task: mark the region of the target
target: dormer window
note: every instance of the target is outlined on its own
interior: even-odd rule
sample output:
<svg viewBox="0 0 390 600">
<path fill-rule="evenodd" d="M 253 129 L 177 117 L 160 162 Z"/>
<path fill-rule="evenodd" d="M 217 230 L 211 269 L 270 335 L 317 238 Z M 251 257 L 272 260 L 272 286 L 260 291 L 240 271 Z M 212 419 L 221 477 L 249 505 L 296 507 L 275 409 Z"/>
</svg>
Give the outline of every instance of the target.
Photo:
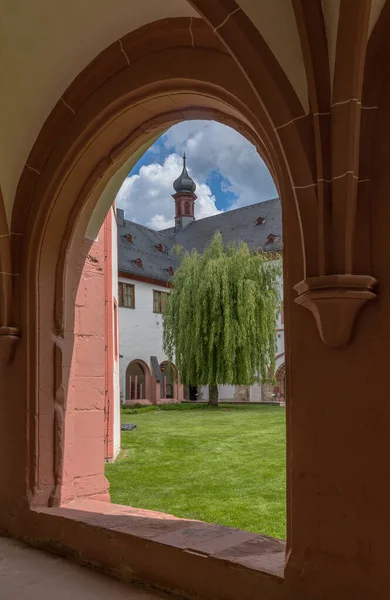
<svg viewBox="0 0 390 600">
<path fill-rule="evenodd" d="M 256 226 L 261 225 L 265 223 L 265 219 L 262 217 L 258 217 L 256 221 Z"/>
<path fill-rule="evenodd" d="M 164 248 L 164 247 L 160 242 L 157 246 L 158 253 L 159 252 L 163 252 Z"/>
<path fill-rule="evenodd" d="M 131 234 L 127 234 L 126 236 L 126 240 L 127 242 L 132 244 L 133 242 L 133 238 Z"/>
<path fill-rule="evenodd" d="M 173 276 L 174 272 L 174 270 L 171 265 L 167 270 L 167 271 L 169 275 L 169 276 Z"/>
<path fill-rule="evenodd" d="M 266 244 L 274 244 L 277 240 L 278 238 L 279 237 L 272 233 L 268 235 L 266 242 Z"/>
<path fill-rule="evenodd" d="M 135 262 L 135 263 L 138 268 L 142 268 L 142 260 L 139 258 L 137 258 Z"/>
</svg>

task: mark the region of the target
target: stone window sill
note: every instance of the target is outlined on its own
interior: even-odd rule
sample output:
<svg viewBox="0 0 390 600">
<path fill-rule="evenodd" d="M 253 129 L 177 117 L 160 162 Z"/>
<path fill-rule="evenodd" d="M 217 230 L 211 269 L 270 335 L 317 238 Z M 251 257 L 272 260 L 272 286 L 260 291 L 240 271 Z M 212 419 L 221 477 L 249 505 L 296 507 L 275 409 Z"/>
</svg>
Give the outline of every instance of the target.
<svg viewBox="0 0 390 600">
<path fill-rule="evenodd" d="M 73 558 L 79 562 L 93 566 L 126 581 L 140 581 L 154 587 L 181 594 L 188 598 L 252 598 L 264 586 L 269 589 L 270 598 L 280 591 L 285 563 L 285 542 L 264 536 L 232 528 L 179 518 L 166 514 L 93 500 L 79 499 L 65 505 L 53 508 L 41 507 L 32 509 L 36 519 L 36 533 L 34 543 L 39 546 Z M 44 534 L 50 531 L 50 537 Z"/>
</svg>

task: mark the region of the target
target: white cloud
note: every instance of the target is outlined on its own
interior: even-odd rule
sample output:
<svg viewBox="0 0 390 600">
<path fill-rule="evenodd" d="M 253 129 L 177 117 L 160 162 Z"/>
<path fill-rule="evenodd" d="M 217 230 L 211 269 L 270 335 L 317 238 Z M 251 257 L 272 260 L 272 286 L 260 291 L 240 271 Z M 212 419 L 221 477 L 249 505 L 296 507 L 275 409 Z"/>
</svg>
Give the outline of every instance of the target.
<svg viewBox="0 0 390 600">
<path fill-rule="evenodd" d="M 195 178 L 205 181 L 211 172 L 216 170 L 228 182 L 223 182 L 222 191 L 230 191 L 238 197 L 233 207 L 240 207 L 276 197 L 277 193 L 273 180 L 265 164 L 257 152 L 256 148 L 245 138 L 233 129 L 214 121 L 185 121 L 169 129 L 163 138 L 166 149 L 173 149 L 181 155 L 184 149 L 188 156 L 188 164 L 190 165 Z"/>
<path fill-rule="evenodd" d="M 172 197 L 173 189 L 173 182 L 179 175 L 182 169 L 182 158 L 177 154 L 173 153 L 166 157 L 163 165 L 154 163 L 141 167 L 139 174 L 126 178 L 116 197 L 117 205 L 124 210 L 127 219 L 143 224 L 154 229 L 163 229 L 174 225 L 174 201 Z M 215 205 L 215 199 L 208 185 L 201 183 L 194 177 L 197 187 L 196 191 L 197 199 L 195 205 L 196 217 L 201 218 L 213 215 L 219 212 Z"/>
<path fill-rule="evenodd" d="M 152 229 L 158 231 L 172 227 L 173 223 L 173 219 L 167 219 L 164 215 L 160 214 L 155 214 L 148 222 L 148 226 Z"/>
<path fill-rule="evenodd" d="M 165 159 L 162 165 L 157 162 L 141 167 L 139 174 L 126 178 L 117 196 L 117 205 L 125 210 L 126 218 L 146 225 L 154 229 L 162 229 L 172 226 L 174 222 L 173 182 L 181 172 L 183 150 L 187 155 L 187 167 L 197 186 L 196 193 L 198 197 L 195 206 L 196 219 L 203 218 L 220 212 L 215 205 L 216 200 L 206 182 L 213 172 L 217 172 L 223 179 L 221 186 L 222 192 L 232 192 L 237 198 L 228 208 L 235 208 L 259 202 L 277 196 L 274 184 L 267 168 L 252 144 L 233 129 L 213 121 L 186 121 L 170 128 L 162 138 L 166 151 L 171 152 Z"/>
</svg>

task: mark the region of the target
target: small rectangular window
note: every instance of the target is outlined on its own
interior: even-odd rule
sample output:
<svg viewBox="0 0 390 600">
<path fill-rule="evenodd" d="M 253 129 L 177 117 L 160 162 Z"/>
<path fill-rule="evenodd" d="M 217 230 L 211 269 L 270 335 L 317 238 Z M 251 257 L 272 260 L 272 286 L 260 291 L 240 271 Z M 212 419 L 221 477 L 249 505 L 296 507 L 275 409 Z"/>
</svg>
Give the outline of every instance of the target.
<svg viewBox="0 0 390 600">
<path fill-rule="evenodd" d="M 168 293 L 166 292 L 159 291 L 153 290 L 153 312 L 156 313 L 162 314 L 164 310 L 166 303 L 168 295 Z"/>
<path fill-rule="evenodd" d="M 128 284 L 123 282 L 119 282 L 118 296 L 119 302 L 119 306 L 129 308 L 135 308 L 135 286 L 132 284 Z"/>
</svg>

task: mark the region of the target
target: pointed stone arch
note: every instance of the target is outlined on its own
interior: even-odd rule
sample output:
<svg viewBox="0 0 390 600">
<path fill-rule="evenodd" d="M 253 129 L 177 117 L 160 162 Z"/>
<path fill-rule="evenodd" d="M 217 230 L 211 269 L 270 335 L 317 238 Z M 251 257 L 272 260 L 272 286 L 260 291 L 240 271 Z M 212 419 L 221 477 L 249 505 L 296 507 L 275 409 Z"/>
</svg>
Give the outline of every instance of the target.
<svg viewBox="0 0 390 600">
<path fill-rule="evenodd" d="M 75 488 L 59 492 L 59 475 L 64 469 L 64 458 L 71 450 L 72 425 L 67 408 L 70 365 L 73 361 L 74 297 L 74 275 L 80 244 L 96 207 L 102 212 L 101 223 L 110 203 L 119 183 L 114 180 L 119 169 L 129 170 L 146 148 L 171 125 L 187 119 L 212 119 L 233 127 L 253 143 L 265 161 L 274 179 L 282 201 L 284 238 L 286 246 L 294 239 L 294 252 L 289 256 L 288 269 L 293 282 L 302 279 L 307 271 L 307 251 L 310 246 L 304 239 L 304 228 L 293 182 L 310 164 L 310 146 L 296 129 L 283 141 L 267 107 L 261 102 L 235 61 L 207 26 L 194 20 L 195 49 L 187 36 L 189 21 L 185 19 L 153 24 L 120 40 L 104 53 L 105 68 L 98 69 L 101 56 L 77 78 L 64 95 L 66 112 L 62 100 L 53 110 L 31 152 L 19 183 L 12 221 L 15 232 L 19 234 L 12 246 L 13 269 L 23 267 L 22 283 L 17 287 L 14 317 L 29 334 L 14 360 L 21 374 L 19 382 L 21 393 L 27 395 L 29 422 L 27 473 L 29 503 L 40 505 L 61 503 L 61 493 L 76 494 L 82 489 L 83 496 L 99 496 L 100 490 L 85 480 Z M 297 103 L 287 93 L 285 106 L 288 116 L 295 119 Z M 306 204 L 306 210 L 312 210 L 315 221 L 316 203 Z M 314 229 L 310 226 L 305 233 L 310 237 Z M 131 63 L 123 64 L 124 52 Z M 288 298 L 292 293 L 291 286 L 285 292 Z M 40 455 L 42 447 L 45 451 L 44 461 Z M 298 169 L 293 177 L 293 163 Z M 27 374 L 26 364 L 32 365 Z"/>
</svg>

